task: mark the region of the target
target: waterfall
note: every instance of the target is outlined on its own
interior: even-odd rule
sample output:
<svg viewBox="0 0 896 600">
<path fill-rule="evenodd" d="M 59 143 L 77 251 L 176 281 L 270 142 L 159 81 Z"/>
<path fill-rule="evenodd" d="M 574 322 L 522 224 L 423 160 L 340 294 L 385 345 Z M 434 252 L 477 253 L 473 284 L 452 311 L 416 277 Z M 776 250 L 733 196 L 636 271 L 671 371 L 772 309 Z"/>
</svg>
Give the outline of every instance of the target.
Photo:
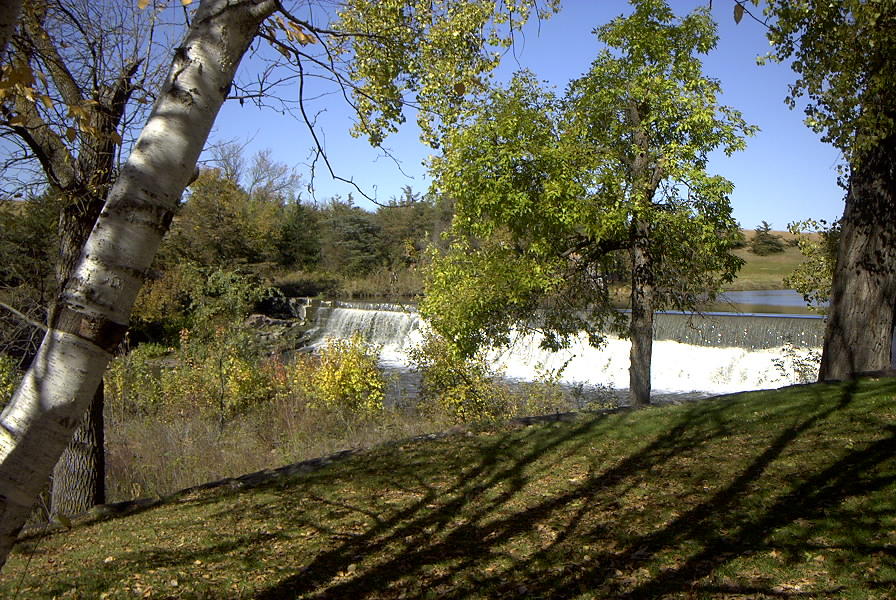
<svg viewBox="0 0 896 600">
<path fill-rule="evenodd" d="M 652 387 L 658 393 L 685 393 L 714 394 L 777 387 L 799 382 L 801 375 L 797 364 L 819 349 L 823 336 L 822 319 L 785 316 L 751 316 L 732 314 L 697 315 L 662 313 L 656 317 L 652 375 Z M 511 348 L 492 352 L 491 360 L 508 378 L 531 381 L 541 373 L 565 366 L 560 380 L 569 384 L 600 385 L 616 389 L 628 388 L 629 342 L 610 335 L 602 348 L 593 348 L 588 344 L 586 335 L 580 333 L 568 349 L 552 352 L 541 349 L 539 334 L 516 334 Z M 357 331 L 369 342 L 381 348 L 381 363 L 390 368 L 407 369 L 409 365 L 406 351 L 420 341 L 424 324 L 415 310 L 390 305 L 343 304 L 318 309 L 312 347 L 319 347 L 328 338 L 347 338 Z M 797 349 L 784 349 L 789 342 Z"/>
</svg>

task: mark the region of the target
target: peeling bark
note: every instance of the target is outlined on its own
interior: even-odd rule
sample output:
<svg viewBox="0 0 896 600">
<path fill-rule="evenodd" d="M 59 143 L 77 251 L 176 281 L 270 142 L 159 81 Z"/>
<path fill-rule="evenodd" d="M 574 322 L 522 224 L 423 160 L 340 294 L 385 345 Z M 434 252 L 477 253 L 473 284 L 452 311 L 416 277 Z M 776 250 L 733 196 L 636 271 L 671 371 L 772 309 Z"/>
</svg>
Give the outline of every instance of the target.
<svg viewBox="0 0 896 600">
<path fill-rule="evenodd" d="M 241 60 L 262 21 L 277 7 L 273 0 L 204 0 L 195 14 L 188 33 L 174 57 L 170 74 L 134 149 L 109 194 L 104 207 L 61 297 L 59 311 L 19 389 L 0 417 L 0 563 L 4 563 L 35 499 L 95 394 L 112 351 L 123 335 L 139 288 L 170 222 L 179 198 L 188 181 Z"/>
</svg>

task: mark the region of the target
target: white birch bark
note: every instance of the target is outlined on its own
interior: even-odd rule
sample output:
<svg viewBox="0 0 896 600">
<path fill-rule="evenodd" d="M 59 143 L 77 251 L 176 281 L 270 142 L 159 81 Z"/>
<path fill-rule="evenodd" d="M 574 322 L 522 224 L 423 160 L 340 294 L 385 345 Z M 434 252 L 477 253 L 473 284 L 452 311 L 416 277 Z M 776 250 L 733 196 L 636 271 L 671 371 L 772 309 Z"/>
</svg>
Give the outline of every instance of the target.
<svg viewBox="0 0 896 600">
<path fill-rule="evenodd" d="M 275 0 L 203 0 L 180 48 L 176 51 L 169 76 L 128 160 L 108 196 L 104 208 L 63 293 L 60 310 L 21 386 L 0 417 L 0 566 L 4 562 L 30 510 L 35 497 L 47 479 L 91 399 L 113 351 L 123 336 L 136 295 L 170 222 L 180 196 L 191 177 L 198 158 L 235 75 L 236 69 L 261 23 L 275 9 Z"/>
</svg>

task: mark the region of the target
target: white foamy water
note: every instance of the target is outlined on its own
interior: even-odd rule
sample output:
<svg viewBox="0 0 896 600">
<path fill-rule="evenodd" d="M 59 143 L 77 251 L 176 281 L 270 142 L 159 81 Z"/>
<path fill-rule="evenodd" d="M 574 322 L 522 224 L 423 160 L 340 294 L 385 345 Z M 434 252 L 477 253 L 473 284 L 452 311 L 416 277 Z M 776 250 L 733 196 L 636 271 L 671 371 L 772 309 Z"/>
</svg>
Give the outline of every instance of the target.
<svg viewBox="0 0 896 600">
<path fill-rule="evenodd" d="M 671 340 L 655 340 L 653 346 L 653 355 L 651 379 L 653 391 L 659 394 L 678 394 L 682 393 L 715 394 L 779 387 L 799 382 L 800 376 L 786 359 L 784 372 L 774 361 L 784 358 L 787 352 L 784 345 L 762 348 L 699 345 Z M 611 336 L 601 348 L 594 348 L 587 343 L 587 337 L 582 333 L 568 349 L 552 352 L 542 349 L 539 335 L 516 336 L 510 349 L 492 352 L 491 358 L 507 377 L 530 382 L 546 371 L 553 371 L 564 366 L 560 381 L 567 384 L 598 385 L 620 390 L 628 388 L 630 342 Z M 406 370 L 410 365 L 406 352 L 421 341 L 423 324 L 417 313 L 388 310 L 369 310 L 361 308 L 322 309 L 315 345 L 320 344 L 328 337 L 349 337 L 357 330 L 370 342 L 381 347 L 380 360 L 385 367 Z M 766 341 L 775 334 L 768 331 L 769 320 L 756 320 L 756 325 L 764 328 L 759 337 Z M 740 317 L 730 325 L 742 334 L 749 317 Z M 817 348 L 804 348 L 796 351 L 796 357 L 804 357 Z M 793 324 L 782 319 L 782 330 L 789 331 Z"/>
</svg>

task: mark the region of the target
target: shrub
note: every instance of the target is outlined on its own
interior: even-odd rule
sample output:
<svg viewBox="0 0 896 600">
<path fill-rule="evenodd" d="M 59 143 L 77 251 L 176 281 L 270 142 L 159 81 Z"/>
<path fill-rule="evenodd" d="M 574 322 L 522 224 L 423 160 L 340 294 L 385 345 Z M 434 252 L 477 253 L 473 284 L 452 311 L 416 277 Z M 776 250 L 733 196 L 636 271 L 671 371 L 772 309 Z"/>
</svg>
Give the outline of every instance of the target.
<svg viewBox="0 0 896 600">
<path fill-rule="evenodd" d="M 164 401 L 160 378 L 161 364 L 159 358 L 175 350 L 155 344 L 145 343 L 139 345 L 131 351 L 116 357 L 111 361 L 104 378 L 104 391 L 106 404 L 115 415 L 120 416 L 135 414 L 148 414 L 156 412 Z"/>
<path fill-rule="evenodd" d="M 143 287 L 135 303 L 133 329 L 143 336 L 157 340 L 161 339 L 173 343 L 180 330 L 187 329 L 196 332 L 214 332 L 215 328 L 242 320 L 252 311 L 257 304 L 279 293 L 263 283 L 257 275 L 240 271 L 217 268 L 205 268 L 186 262 L 169 269 Z"/>
<path fill-rule="evenodd" d="M 765 221 L 762 221 L 761 225 L 755 229 L 755 233 L 750 243 L 750 251 L 759 256 L 766 256 L 771 254 L 783 252 L 785 248 L 784 243 L 780 236 L 771 233 L 771 225 Z"/>
<path fill-rule="evenodd" d="M 782 355 L 773 359 L 774 365 L 783 378 L 788 378 L 794 375 L 798 383 L 811 383 L 817 381 L 821 360 L 821 354 L 817 350 L 801 348 L 787 341 L 782 349 Z"/>
<path fill-rule="evenodd" d="M 360 333 L 356 332 L 350 339 L 330 339 L 320 355 L 319 362 L 311 374 L 309 395 L 313 404 L 320 408 L 334 409 L 360 416 L 372 416 L 382 411 L 386 383 L 378 362 L 379 349 L 371 346 L 364 341 Z"/>
<path fill-rule="evenodd" d="M 493 370 L 484 353 L 480 352 L 471 357 L 464 356 L 456 346 L 434 332 L 426 332 L 423 341 L 408 353 L 414 368 L 422 374 L 420 407 L 424 412 L 436 408 L 444 412 L 457 423 L 490 421 L 508 417 L 512 414 L 512 398 L 508 387 L 500 379 L 500 374 Z"/>
<path fill-rule="evenodd" d="M 13 358 L 0 352 L 0 406 L 5 406 L 11 398 L 16 389 L 21 378 L 21 372 L 17 369 L 18 362 Z"/>
</svg>

